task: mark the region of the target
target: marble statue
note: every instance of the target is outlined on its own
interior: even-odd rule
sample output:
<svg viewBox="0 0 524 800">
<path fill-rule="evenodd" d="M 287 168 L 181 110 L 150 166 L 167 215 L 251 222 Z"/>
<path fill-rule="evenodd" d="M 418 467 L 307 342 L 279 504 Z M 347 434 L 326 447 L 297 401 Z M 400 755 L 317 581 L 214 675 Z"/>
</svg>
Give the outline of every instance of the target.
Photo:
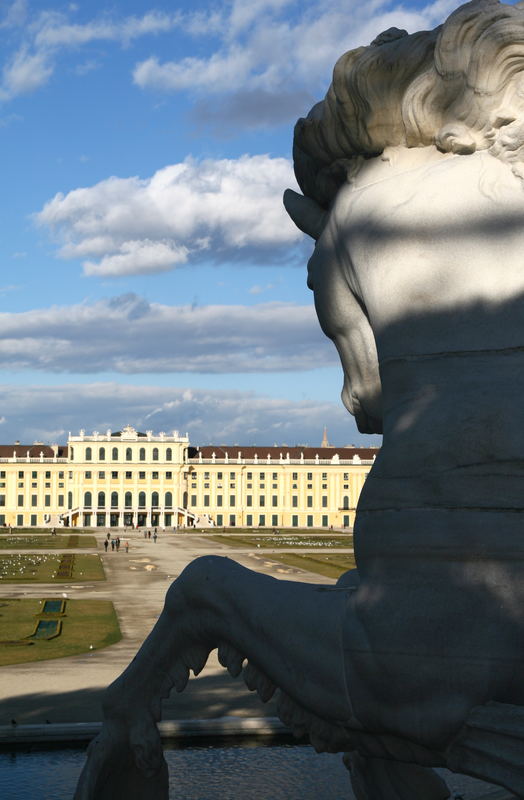
<svg viewBox="0 0 524 800">
<path fill-rule="evenodd" d="M 157 729 L 162 697 L 185 688 L 190 669 L 197 675 L 211 650 L 218 648 L 219 661 L 265 701 L 279 690 L 278 715 L 297 733 L 307 732 L 316 749 L 343 753 L 358 800 L 445 800 L 450 792 L 432 767 L 442 766 L 482 779 L 524 796 L 524 4 L 506 5 L 494 0 L 475 0 L 460 7 L 437 30 L 410 35 L 393 28 L 338 60 L 327 96 L 295 127 L 294 164 L 302 195 L 287 190 L 284 204 L 296 224 L 317 242 L 307 270 L 321 327 L 338 349 L 344 372 L 343 401 L 363 432 L 384 432 L 383 446 L 361 494 L 355 530 L 357 568 L 331 587 L 287 582 L 252 572 L 225 558 L 205 557 L 192 562 L 170 587 L 160 619 L 132 663 L 106 693 L 104 730 L 92 744 L 75 798 L 167 798 L 167 772 Z"/>
</svg>

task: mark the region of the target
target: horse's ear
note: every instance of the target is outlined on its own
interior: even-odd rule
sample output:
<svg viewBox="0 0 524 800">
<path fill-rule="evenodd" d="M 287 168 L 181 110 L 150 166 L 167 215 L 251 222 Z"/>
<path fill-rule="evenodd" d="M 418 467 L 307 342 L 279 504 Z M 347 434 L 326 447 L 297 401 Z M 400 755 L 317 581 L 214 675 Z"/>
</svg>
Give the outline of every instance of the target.
<svg viewBox="0 0 524 800">
<path fill-rule="evenodd" d="M 327 212 L 312 199 L 299 194 L 288 188 L 284 193 L 283 199 L 284 205 L 288 214 L 299 229 L 317 241 L 324 228 L 327 218 Z"/>
</svg>

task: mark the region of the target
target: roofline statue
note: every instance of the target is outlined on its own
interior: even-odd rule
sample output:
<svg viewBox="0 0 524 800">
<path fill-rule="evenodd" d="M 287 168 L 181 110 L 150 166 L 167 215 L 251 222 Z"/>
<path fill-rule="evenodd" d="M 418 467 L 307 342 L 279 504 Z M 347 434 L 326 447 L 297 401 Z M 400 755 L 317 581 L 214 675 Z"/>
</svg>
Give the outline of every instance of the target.
<svg viewBox="0 0 524 800">
<path fill-rule="evenodd" d="M 286 191 L 285 206 L 297 225 L 317 242 L 307 269 L 320 323 L 339 351 L 344 373 L 343 401 L 363 432 L 384 432 L 383 445 L 360 497 L 354 535 L 357 569 L 345 574 L 335 587 L 286 582 L 247 570 L 228 559 L 207 556 L 193 561 L 169 588 L 161 617 L 131 664 L 106 692 L 104 729 L 92 744 L 75 799 L 167 797 L 167 772 L 157 728 L 163 697 L 186 686 L 190 670 L 198 675 L 212 649 L 218 648 L 219 661 L 265 701 L 278 689 L 278 714 L 296 733 L 307 733 L 316 749 L 344 753 L 357 800 L 444 800 L 450 793 L 433 768 L 442 766 L 495 783 L 524 798 L 524 408 L 524 9 L 490 0 L 475 0 L 458 8 L 439 29 L 410 35 L 393 28 L 338 60 L 328 94 L 295 129 L 294 164 L 302 195 Z"/>
</svg>

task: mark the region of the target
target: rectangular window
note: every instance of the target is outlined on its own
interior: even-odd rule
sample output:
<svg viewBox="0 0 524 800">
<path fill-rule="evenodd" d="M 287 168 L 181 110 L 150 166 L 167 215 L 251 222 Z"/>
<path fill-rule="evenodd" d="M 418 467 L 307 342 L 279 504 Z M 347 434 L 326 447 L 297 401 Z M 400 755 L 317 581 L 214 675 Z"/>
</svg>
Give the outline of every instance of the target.
<svg viewBox="0 0 524 800">
<path fill-rule="evenodd" d="M 298 515 L 292 515 L 292 526 L 294 527 L 298 527 Z"/>
<path fill-rule="evenodd" d="M 294 495 L 292 497 L 292 507 L 297 508 L 298 506 L 298 496 Z"/>
<path fill-rule="evenodd" d="M 118 472 L 116 471 L 112 471 L 111 474 L 111 478 L 114 480 L 118 479 Z"/>
<path fill-rule="evenodd" d="M 197 504 L 197 496 L 195 495 L 191 495 L 191 506 L 196 506 Z"/>
<path fill-rule="evenodd" d="M 251 507 L 252 505 L 252 495 L 247 495 L 246 498 L 246 503 L 248 507 Z"/>
<path fill-rule="evenodd" d="M 208 472 L 204 472 L 204 480 L 209 480 L 210 473 Z"/>
<path fill-rule="evenodd" d="M 0 470 L 0 478 L 5 479 L 6 475 L 6 473 L 3 469 L 1 472 Z"/>
<path fill-rule="evenodd" d="M 322 526 L 324 527 L 328 527 L 328 516 L 326 515 L 322 515 Z"/>
<path fill-rule="evenodd" d="M 222 526 L 223 524 L 223 515 L 221 514 L 217 514 L 217 526 Z"/>
<path fill-rule="evenodd" d="M 125 474 L 125 479 L 127 480 L 131 480 L 132 478 L 132 472 L 130 471 L 126 471 Z"/>
<path fill-rule="evenodd" d="M 37 479 L 37 473 L 36 471 L 32 471 L 32 479 Z"/>
<path fill-rule="evenodd" d="M 328 506 L 328 497 L 326 496 L 322 496 L 322 506 L 323 508 L 327 508 Z"/>
<path fill-rule="evenodd" d="M 69 479 L 72 479 L 73 477 L 73 472 L 71 471 L 69 471 Z"/>
<path fill-rule="evenodd" d="M 59 471 L 58 476 L 60 480 L 63 480 L 64 478 L 64 471 Z"/>
<path fill-rule="evenodd" d="M 24 505 L 24 496 L 22 495 L 18 495 L 17 500 L 17 504 L 20 508 L 21 507 Z"/>
<path fill-rule="evenodd" d="M 264 507 L 265 505 L 265 498 L 264 496 L 260 496 L 259 499 L 259 505 L 260 507 Z"/>
<path fill-rule="evenodd" d="M 31 485 L 32 488 L 37 488 L 37 482 L 32 482 Z"/>
<path fill-rule="evenodd" d="M 171 480 L 172 478 L 172 473 L 171 471 L 167 471 L 165 474 L 166 480 Z"/>
<path fill-rule="evenodd" d="M 264 514 L 260 514 L 259 517 L 259 525 L 261 526 L 265 526 L 265 516 Z"/>
<path fill-rule="evenodd" d="M 203 499 L 204 501 L 204 507 L 209 507 L 210 503 L 210 496 L 205 494 Z"/>
<path fill-rule="evenodd" d="M 58 506 L 60 507 L 64 507 L 64 495 L 58 495 Z"/>
<path fill-rule="evenodd" d="M 349 473 L 344 473 L 343 475 L 343 479 L 344 481 L 348 481 L 349 479 Z"/>
<path fill-rule="evenodd" d="M 293 481 L 297 481 L 298 479 L 298 474 L 297 472 L 293 472 L 292 475 L 292 479 Z"/>
<path fill-rule="evenodd" d="M 223 503 L 223 496 L 221 495 L 217 495 L 216 499 L 217 501 L 217 507 L 222 507 Z"/>
<path fill-rule="evenodd" d="M 312 508 L 313 506 L 313 497 L 310 495 L 308 495 L 307 498 L 307 506 L 308 508 Z"/>
<path fill-rule="evenodd" d="M 265 484 L 264 483 L 260 483 L 259 488 L 259 489 L 263 489 L 265 488 Z"/>
<path fill-rule="evenodd" d="M 247 473 L 246 477 L 248 481 L 251 481 L 252 479 L 252 472 L 247 472 Z"/>
<path fill-rule="evenodd" d="M 235 527 L 236 523 L 236 516 L 235 514 L 231 514 L 229 518 L 229 524 L 231 527 Z"/>
<path fill-rule="evenodd" d="M 259 475 L 260 482 L 265 480 L 265 472 L 261 472 Z"/>
<path fill-rule="evenodd" d="M 307 479 L 308 481 L 312 481 L 313 477 L 313 473 L 309 472 L 307 474 Z"/>
<path fill-rule="evenodd" d="M 37 515 L 35 514 L 31 514 L 30 519 L 30 525 L 34 527 L 35 526 L 37 526 Z"/>
<path fill-rule="evenodd" d="M 217 480 L 222 480 L 223 478 L 223 474 L 222 472 L 218 472 L 217 475 Z"/>
<path fill-rule="evenodd" d="M 322 474 L 322 480 L 325 481 L 327 480 L 327 473 L 325 472 L 323 473 Z"/>
<path fill-rule="evenodd" d="M 278 479 L 278 473 L 273 473 L 272 476 L 272 480 L 275 481 Z"/>
<path fill-rule="evenodd" d="M 17 514 L 17 526 L 22 527 L 24 524 L 24 515 L 22 514 Z"/>
<path fill-rule="evenodd" d="M 272 505 L 273 507 L 277 507 L 278 505 L 278 496 L 274 495 L 272 497 Z"/>
<path fill-rule="evenodd" d="M 251 514 L 247 514 L 249 515 L 246 515 L 246 525 L 248 526 L 252 526 L 253 524 L 253 518 Z"/>
<path fill-rule="evenodd" d="M 204 488 L 208 488 L 210 487 L 210 483 L 208 482 L 206 483 L 204 483 Z"/>
<path fill-rule="evenodd" d="M 274 526 L 278 525 L 278 515 L 272 515 L 272 523 L 270 523 Z"/>
<path fill-rule="evenodd" d="M 0 494 L 0 507 L 4 507 L 5 505 L 5 496 L 4 494 Z"/>
<path fill-rule="evenodd" d="M 350 524 L 349 519 L 349 515 L 344 515 L 343 518 L 343 527 L 349 527 Z"/>
<path fill-rule="evenodd" d="M 36 507 L 37 505 L 37 495 L 31 495 L 31 505 L 32 507 Z"/>
<path fill-rule="evenodd" d="M 230 498 L 230 507 L 235 507 L 235 501 L 236 503 L 235 495 L 231 495 Z"/>
<path fill-rule="evenodd" d="M 230 480 L 235 480 L 235 472 L 230 472 Z"/>
<path fill-rule="evenodd" d="M 307 489 L 312 489 L 313 487 L 312 483 L 308 483 L 310 484 L 307 484 Z"/>
<path fill-rule="evenodd" d="M 46 470 L 45 475 L 46 480 L 49 480 L 51 477 L 51 472 Z"/>
<path fill-rule="evenodd" d="M 87 479 L 91 479 L 92 475 L 92 472 L 90 471 L 86 471 L 85 474 L 85 478 Z"/>
<path fill-rule="evenodd" d="M 101 479 L 105 479 L 105 471 L 99 471 L 98 474 L 98 478 Z"/>
<path fill-rule="evenodd" d="M 158 480 L 159 478 L 159 473 L 158 471 L 154 471 L 153 473 L 152 471 L 152 479 L 154 480 Z"/>
<path fill-rule="evenodd" d="M 18 477 L 19 479 L 23 479 L 24 477 L 24 473 L 23 471 L 19 471 L 18 473 Z"/>
<path fill-rule="evenodd" d="M 0 514 L 0 525 L 5 526 L 5 514 Z"/>
<path fill-rule="evenodd" d="M 309 527 L 313 527 L 313 516 L 311 515 L 307 515 L 307 526 Z"/>
<path fill-rule="evenodd" d="M 46 482 L 45 484 L 45 488 L 51 488 L 51 484 L 50 482 Z"/>
<path fill-rule="evenodd" d="M 51 505 L 51 496 L 46 494 L 44 498 L 44 503 L 45 507 L 50 507 Z"/>
<path fill-rule="evenodd" d="M 139 471 L 139 480 L 144 480 L 146 479 L 146 475 L 145 471 Z"/>
</svg>

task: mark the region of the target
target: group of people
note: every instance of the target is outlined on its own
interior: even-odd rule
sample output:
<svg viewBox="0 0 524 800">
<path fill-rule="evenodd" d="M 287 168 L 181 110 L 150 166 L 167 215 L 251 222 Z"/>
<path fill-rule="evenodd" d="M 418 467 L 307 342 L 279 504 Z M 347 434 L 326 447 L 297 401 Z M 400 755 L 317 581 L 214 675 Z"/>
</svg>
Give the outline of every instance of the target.
<svg viewBox="0 0 524 800">
<path fill-rule="evenodd" d="M 148 539 L 153 538 L 155 544 L 158 537 L 158 532 L 156 526 L 152 535 L 151 530 L 144 530 L 144 538 Z"/>
<path fill-rule="evenodd" d="M 121 540 L 119 536 L 115 538 L 111 538 L 111 534 L 109 532 L 104 540 L 104 544 L 105 552 L 108 552 L 109 546 L 110 545 L 112 551 L 119 551 L 121 544 Z M 124 547 L 127 554 L 129 551 L 129 541 L 126 540 Z"/>
</svg>

